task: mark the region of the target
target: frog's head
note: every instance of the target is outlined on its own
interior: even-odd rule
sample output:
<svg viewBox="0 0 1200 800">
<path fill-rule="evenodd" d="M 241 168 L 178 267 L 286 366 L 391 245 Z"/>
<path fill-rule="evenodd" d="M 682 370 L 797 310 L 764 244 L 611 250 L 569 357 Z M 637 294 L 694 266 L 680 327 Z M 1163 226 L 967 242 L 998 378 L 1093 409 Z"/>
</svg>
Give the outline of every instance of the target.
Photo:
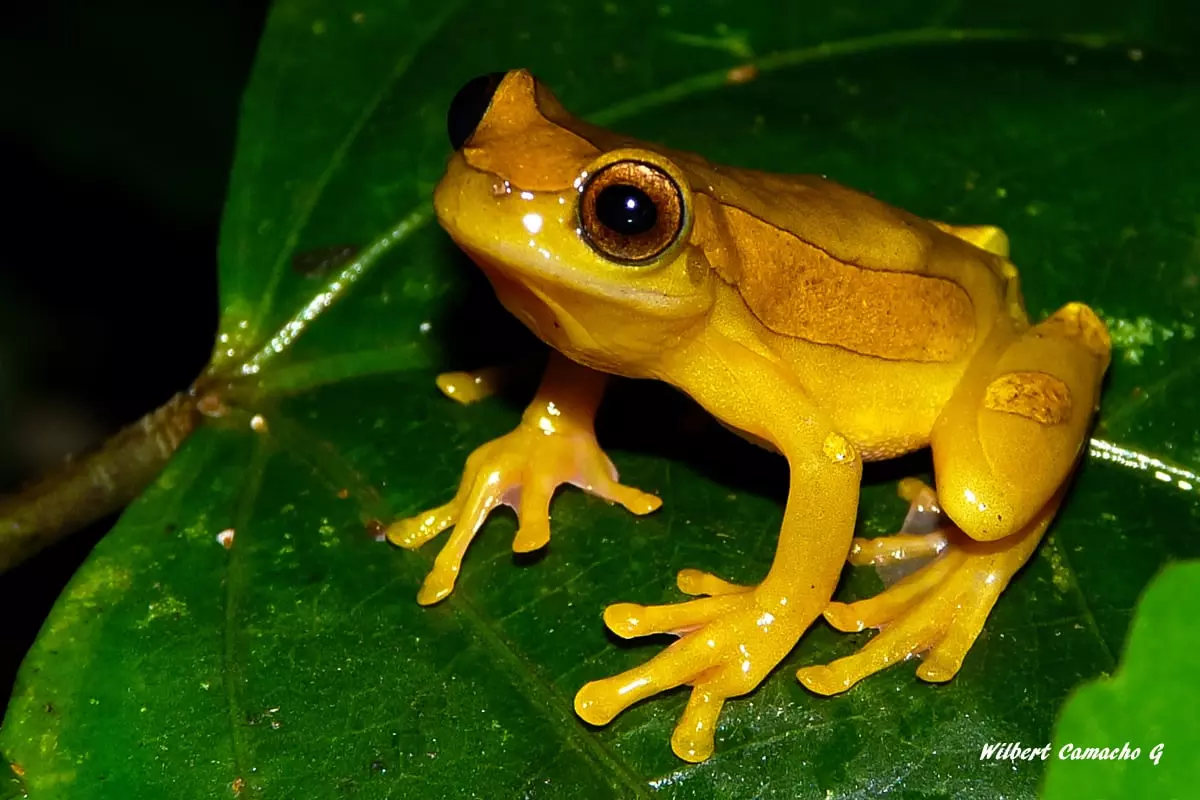
<svg viewBox="0 0 1200 800">
<path fill-rule="evenodd" d="M 684 171 L 663 154 L 575 120 L 527 70 L 476 78 L 461 89 L 451 104 L 447 126 L 455 151 L 433 197 L 439 221 L 457 244 L 486 272 L 502 302 L 543 340 L 573 358 L 609 371 L 639 375 L 653 369 L 654 359 L 699 329 L 713 303 L 713 281 L 699 248 L 689 244 L 693 221 L 692 194 Z"/>
</svg>

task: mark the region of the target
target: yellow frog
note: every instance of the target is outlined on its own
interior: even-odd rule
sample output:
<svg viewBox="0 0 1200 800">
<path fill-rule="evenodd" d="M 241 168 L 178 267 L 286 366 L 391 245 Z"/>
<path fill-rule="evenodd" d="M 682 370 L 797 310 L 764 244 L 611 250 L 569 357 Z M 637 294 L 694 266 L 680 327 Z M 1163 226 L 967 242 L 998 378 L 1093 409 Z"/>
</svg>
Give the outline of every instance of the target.
<svg viewBox="0 0 1200 800">
<path fill-rule="evenodd" d="M 685 392 L 726 426 L 787 458 L 790 490 L 773 564 L 760 583 L 746 587 L 688 568 L 677 575 L 679 589 L 699 599 L 656 607 L 617 602 L 604 612 L 605 625 L 624 638 L 671 632 L 680 639 L 638 668 L 582 686 L 574 708 L 585 721 L 602 726 L 637 701 L 686 683 L 693 690 L 672 738 L 673 751 L 687 761 L 702 761 L 713 752 L 714 730 L 724 700 L 752 691 L 821 614 L 839 630 L 884 629 L 855 655 L 798 670 L 799 681 L 819 695 L 841 693 L 866 676 L 923 652 L 917 675 L 930 682 L 953 678 L 1005 585 L 1030 556 L 1056 512 L 1086 437 L 1110 354 L 1108 331 L 1088 306 L 1071 303 L 1038 325 L 1029 325 L 1004 233 L 993 227 L 958 227 L 927 221 L 820 177 L 775 175 L 711 164 L 697 156 L 621 136 L 577 120 L 526 70 L 475 78 L 452 102 L 448 126 L 455 151 L 433 197 L 440 224 L 486 274 L 503 304 L 556 351 L 518 429 L 472 452 L 453 501 L 390 526 L 389 540 L 412 549 L 454 526 L 417 598 L 426 605 L 451 593 L 466 548 L 493 507 L 511 504 L 520 516 L 514 551 L 533 551 L 549 541 L 548 505 L 555 488 L 567 482 L 643 515 L 659 508 L 660 499 L 624 485 L 594 438 L 593 420 L 608 374 L 662 380 Z M 853 540 L 862 461 L 890 458 L 927 446 L 933 450 L 938 500 L 956 531 Z M 843 565 L 938 556 L 876 597 L 850 604 L 830 603 Z M 442 390 L 468 400 L 476 386 L 442 376 Z"/>
</svg>

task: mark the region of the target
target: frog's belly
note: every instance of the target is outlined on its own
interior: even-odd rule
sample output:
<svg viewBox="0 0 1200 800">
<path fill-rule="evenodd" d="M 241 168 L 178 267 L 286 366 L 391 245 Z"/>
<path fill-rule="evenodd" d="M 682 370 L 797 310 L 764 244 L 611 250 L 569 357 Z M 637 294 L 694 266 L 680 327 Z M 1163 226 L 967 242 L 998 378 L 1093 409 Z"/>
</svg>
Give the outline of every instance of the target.
<svg viewBox="0 0 1200 800">
<path fill-rule="evenodd" d="M 913 436 L 874 440 L 857 440 L 853 437 L 847 436 L 853 443 L 858 453 L 865 461 L 886 460 L 920 449 L 928 445 L 928 437 Z M 755 435 L 745 432 L 717 419 L 722 426 L 746 441 L 768 451 L 781 455 L 780 450 L 771 442 Z"/>
<path fill-rule="evenodd" d="M 837 431 L 853 443 L 863 460 L 883 460 L 922 448 L 928 444 L 930 433 L 942 409 L 950 398 L 966 367 L 966 360 L 946 363 L 924 363 L 889 360 L 866 356 L 836 347 L 795 340 L 773 343 L 773 348 L 790 367 L 808 395 L 828 414 Z"/>
</svg>

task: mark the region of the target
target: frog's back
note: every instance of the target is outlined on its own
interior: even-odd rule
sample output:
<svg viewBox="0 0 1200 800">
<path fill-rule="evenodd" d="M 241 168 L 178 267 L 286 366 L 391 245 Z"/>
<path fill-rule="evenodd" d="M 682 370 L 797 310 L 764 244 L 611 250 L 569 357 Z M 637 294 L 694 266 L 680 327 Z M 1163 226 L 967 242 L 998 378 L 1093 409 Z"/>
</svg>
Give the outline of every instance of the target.
<svg viewBox="0 0 1200 800">
<path fill-rule="evenodd" d="M 687 164 L 698 180 L 697 215 L 710 214 L 708 229 L 724 232 L 737 247 L 707 247 L 714 268 L 738 289 L 748 308 L 770 331 L 816 343 L 841 347 L 862 355 L 897 361 L 944 363 L 967 359 L 996 320 L 1011 314 L 1004 302 L 1010 267 L 1004 258 L 969 244 L 929 222 L 863 194 L 817 176 L 781 176 L 700 164 Z"/>
</svg>

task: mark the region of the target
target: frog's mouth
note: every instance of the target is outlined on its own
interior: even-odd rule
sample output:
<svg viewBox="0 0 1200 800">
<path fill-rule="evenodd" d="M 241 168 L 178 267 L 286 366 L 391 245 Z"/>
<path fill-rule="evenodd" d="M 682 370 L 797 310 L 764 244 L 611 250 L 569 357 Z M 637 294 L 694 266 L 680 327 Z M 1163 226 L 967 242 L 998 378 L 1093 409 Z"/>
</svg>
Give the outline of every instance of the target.
<svg viewBox="0 0 1200 800">
<path fill-rule="evenodd" d="M 695 316 L 698 306 L 694 297 L 672 295 L 643 286 L 633 285 L 616 279 L 604 280 L 589 276 L 585 271 L 540 255 L 526 246 L 491 239 L 484 234 L 477 237 L 459 227 L 442 223 L 444 227 L 460 248 L 486 271 L 507 275 L 509 280 L 522 283 L 541 294 L 585 296 L 596 302 L 637 309 L 647 317 L 665 320 L 675 320 Z"/>
</svg>

